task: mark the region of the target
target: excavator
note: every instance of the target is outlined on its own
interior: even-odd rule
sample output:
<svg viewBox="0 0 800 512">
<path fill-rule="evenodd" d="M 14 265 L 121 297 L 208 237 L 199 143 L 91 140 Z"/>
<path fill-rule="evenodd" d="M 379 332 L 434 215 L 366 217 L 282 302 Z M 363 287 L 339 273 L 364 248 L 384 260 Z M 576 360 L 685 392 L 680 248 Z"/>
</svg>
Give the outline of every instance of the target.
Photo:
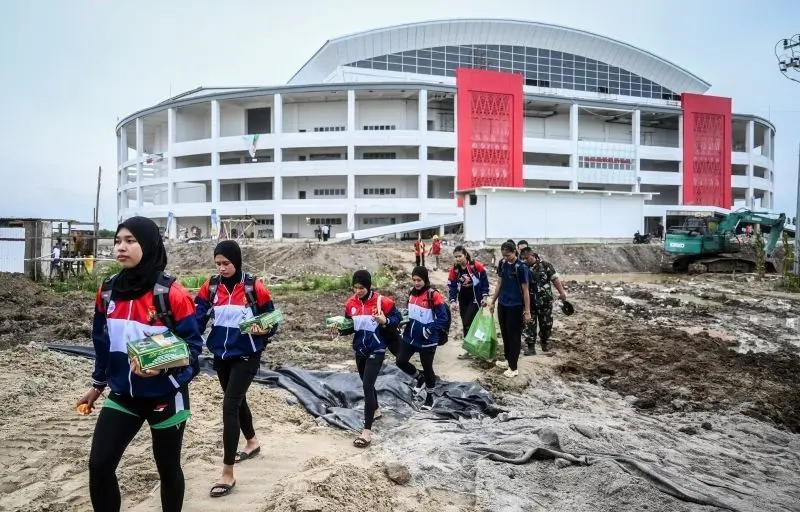
<svg viewBox="0 0 800 512">
<path fill-rule="evenodd" d="M 770 258 L 781 236 L 786 220 L 785 214 L 777 214 L 740 209 L 722 217 L 709 216 L 705 217 L 699 216 L 687 218 L 681 227 L 667 229 L 664 242 L 664 251 L 675 258 L 672 264 L 672 269 L 680 273 L 691 269 L 698 272 L 753 272 L 756 268 L 755 258 L 742 253 L 742 243 L 736 236 L 736 230 L 740 223 L 761 225 L 771 228 L 765 243 L 765 252 L 768 267 L 776 268 Z"/>
</svg>

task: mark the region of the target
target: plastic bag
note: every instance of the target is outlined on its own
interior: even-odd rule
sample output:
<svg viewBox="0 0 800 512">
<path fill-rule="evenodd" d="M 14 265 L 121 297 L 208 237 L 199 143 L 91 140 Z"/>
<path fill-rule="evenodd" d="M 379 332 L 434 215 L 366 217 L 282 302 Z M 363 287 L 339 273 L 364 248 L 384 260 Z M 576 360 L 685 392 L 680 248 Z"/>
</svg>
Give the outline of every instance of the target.
<svg viewBox="0 0 800 512">
<path fill-rule="evenodd" d="M 474 319 L 467 334 L 462 344 L 462 348 L 471 355 L 486 360 L 494 360 L 497 347 L 497 337 L 494 319 L 491 313 L 485 309 L 482 309 Z"/>
</svg>

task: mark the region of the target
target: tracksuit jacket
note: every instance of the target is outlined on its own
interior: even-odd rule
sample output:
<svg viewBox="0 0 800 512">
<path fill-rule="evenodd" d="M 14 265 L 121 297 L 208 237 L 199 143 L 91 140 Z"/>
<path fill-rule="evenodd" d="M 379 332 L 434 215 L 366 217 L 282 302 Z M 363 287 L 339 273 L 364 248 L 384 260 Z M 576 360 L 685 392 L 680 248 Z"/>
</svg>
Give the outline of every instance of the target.
<svg viewBox="0 0 800 512">
<path fill-rule="evenodd" d="M 210 279 L 203 284 L 195 299 L 197 320 L 201 332 L 204 332 L 213 310 L 213 325 L 206 341 L 209 351 L 218 357 L 225 360 L 250 356 L 263 350 L 267 342 L 277 331 L 276 325 L 265 335 L 242 334 L 239 328 L 240 322 L 254 318 L 252 310 L 248 307 L 243 274 L 241 280 L 235 284 L 232 294 L 221 282 L 217 287 L 213 306 L 210 302 Z M 260 280 L 256 279 L 254 283 L 254 291 L 258 315 L 275 310 L 269 290 Z"/>
<path fill-rule="evenodd" d="M 489 282 L 487 273 L 485 267 L 479 262 L 474 260 L 467 263 L 466 270 L 456 265 L 451 268 L 448 278 L 449 298 L 450 302 L 457 301 L 462 289 L 462 276 L 466 274 L 470 278 L 472 283 L 471 287 L 475 302 L 480 303 L 484 297 L 489 296 Z"/>
<path fill-rule="evenodd" d="M 404 329 L 403 338 L 405 342 L 410 344 L 417 349 L 429 349 L 438 346 L 441 333 L 445 330 L 447 324 L 449 312 L 442 295 L 438 290 L 433 290 L 433 301 L 430 300 L 428 290 L 418 296 L 409 294 L 408 313 L 409 320 Z"/>
<path fill-rule="evenodd" d="M 174 369 L 153 377 L 143 378 L 131 372 L 126 343 L 167 331 L 167 327 L 157 318 L 152 290 L 135 300 L 110 300 L 106 312 L 101 295 L 102 288 L 97 292 L 93 322 L 92 337 L 96 355 L 94 371 L 92 375 L 92 385 L 99 388 L 108 385 L 113 393 L 134 398 L 154 398 L 174 394 L 177 389 L 189 383 L 199 371 L 198 357 L 202 351 L 203 342 L 195 316 L 195 309 L 190 294 L 177 283 L 172 283 L 168 296 L 175 323 L 173 333 L 184 340 L 190 349 L 191 359 L 190 366 Z"/>
<path fill-rule="evenodd" d="M 345 318 L 352 318 L 354 326 L 353 349 L 356 354 L 364 356 L 374 353 L 385 353 L 387 347 L 385 336 L 382 331 L 387 328 L 397 328 L 402 319 L 401 314 L 392 300 L 371 290 L 365 298 L 361 299 L 354 294 L 348 300 L 345 305 Z M 387 324 L 382 328 L 372 316 L 376 311 L 379 305 L 387 320 Z"/>
</svg>

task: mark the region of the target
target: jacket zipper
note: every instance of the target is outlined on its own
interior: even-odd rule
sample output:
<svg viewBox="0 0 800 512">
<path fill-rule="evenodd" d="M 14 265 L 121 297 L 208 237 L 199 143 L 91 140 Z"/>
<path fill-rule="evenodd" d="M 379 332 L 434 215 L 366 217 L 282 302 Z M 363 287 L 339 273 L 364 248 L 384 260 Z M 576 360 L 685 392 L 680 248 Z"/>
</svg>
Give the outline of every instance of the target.
<svg viewBox="0 0 800 512">
<path fill-rule="evenodd" d="M 126 325 L 126 331 L 125 329 L 126 338 L 130 338 L 127 335 L 127 330 L 132 315 L 133 299 L 129 303 L 129 311 L 127 316 Z M 128 377 L 130 393 L 131 397 L 135 396 L 133 392 L 132 377 L 132 370 L 129 366 L 129 375 Z"/>
<path fill-rule="evenodd" d="M 227 344 L 229 333 L 229 331 L 230 327 L 226 327 L 226 334 L 225 339 L 223 345 L 223 352 L 222 359 L 224 359 L 227 352 Z M 232 298 L 233 292 L 229 292 L 228 306 L 232 304 Z"/>
</svg>

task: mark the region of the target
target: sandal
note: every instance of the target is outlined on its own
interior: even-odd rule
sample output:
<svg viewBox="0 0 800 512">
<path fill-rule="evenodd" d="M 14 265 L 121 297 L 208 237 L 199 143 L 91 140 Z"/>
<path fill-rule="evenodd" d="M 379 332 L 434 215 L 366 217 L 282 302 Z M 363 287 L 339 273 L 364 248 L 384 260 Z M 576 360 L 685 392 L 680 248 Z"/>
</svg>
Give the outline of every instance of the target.
<svg viewBox="0 0 800 512">
<path fill-rule="evenodd" d="M 243 461 L 254 457 L 260 453 L 261 447 L 259 446 L 253 450 L 249 453 L 241 451 L 236 454 L 235 464 Z"/>
<path fill-rule="evenodd" d="M 212 498 L 216 498 L 225 496 L 231 493 L 236 483 L 235 481 L 231 484 L 215 483 L 212 487 L 210 491 L 210 495 Z M 221 489 L 221 491 L 215 491 L 215 489 Z"/>
<path fill-rule="evenodd" d="M 371 443 L 371 439 L 369 440 L 366 439 L 362 436 L 360 436 L 354 440 L 353 443 L 354 446 L 360 448 L 364 448 L 368 447 Z"/>
</svg>

